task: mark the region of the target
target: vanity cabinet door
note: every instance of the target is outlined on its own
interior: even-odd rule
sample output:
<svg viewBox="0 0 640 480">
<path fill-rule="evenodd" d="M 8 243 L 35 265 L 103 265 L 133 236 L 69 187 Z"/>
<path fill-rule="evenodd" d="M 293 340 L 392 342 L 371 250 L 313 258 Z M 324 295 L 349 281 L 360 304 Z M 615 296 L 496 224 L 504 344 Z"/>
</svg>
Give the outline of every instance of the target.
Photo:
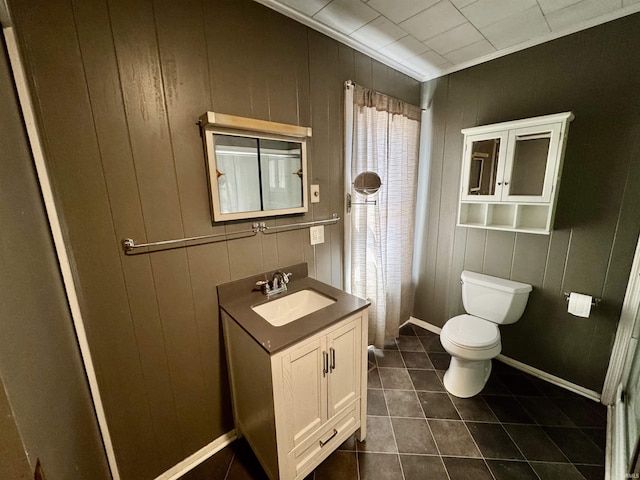
<svg viewBox="0 0 640 480">
<path fill-rule="evenodd" d="M 503 201 L 517 202 L 548 203 L 551 198 L 559 160 L 558 152 L 560 144 L 561 123 L 547 124 L 510 130 L 506 155 L 508 160 L 504 173 L 503 184 L 504 189 L 502 197 Z"/>
<path fill-rule="evenodd" d="M 361 367 L 361 318 L 359 317 L 330 333 L 328 337 L 329 355 L 328 396 L 328 417 L 330 418 L 355 401 L 360 395 L 360 385 L 362 376 Z"/>
<path fill-rule="evenodd" d="M 312 340 L 292 349 L 290 353 L 283 358 L 282 363 L 284 403 L 282 417 L 286 423 L 287 438 L 292 443 L 288 446 L 292 448 L 296 446 L 309 435 L 318 429 L 327 420 L 327 384 L 326 380 L 327 354 L 326 335 Z"/>
<path fill-rule="evenodd" d="M 461 199 L 471 201 L 499 201 L 502 195 L 502 178 L 504 173 L 508 134 L 504 132 L 495 132 L 465 136 L 464 157 L 461 187 Z"/>
</svg>

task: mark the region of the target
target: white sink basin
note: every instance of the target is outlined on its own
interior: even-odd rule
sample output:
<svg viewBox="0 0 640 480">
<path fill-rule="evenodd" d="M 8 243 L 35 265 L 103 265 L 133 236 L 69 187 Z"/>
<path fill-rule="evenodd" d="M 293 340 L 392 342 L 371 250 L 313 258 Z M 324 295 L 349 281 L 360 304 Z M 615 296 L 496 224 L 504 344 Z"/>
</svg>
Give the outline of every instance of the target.
<svg viewBox="0 0 640 480">
<path fill-rule="evenodd" d="M 272 325 L 277 327 L 282 326 L 330 305 L 336 302 L 335 300 L 310 289 L 305 289 L 292 294 L 251 307 L 254 311 Z"/>
</svg>

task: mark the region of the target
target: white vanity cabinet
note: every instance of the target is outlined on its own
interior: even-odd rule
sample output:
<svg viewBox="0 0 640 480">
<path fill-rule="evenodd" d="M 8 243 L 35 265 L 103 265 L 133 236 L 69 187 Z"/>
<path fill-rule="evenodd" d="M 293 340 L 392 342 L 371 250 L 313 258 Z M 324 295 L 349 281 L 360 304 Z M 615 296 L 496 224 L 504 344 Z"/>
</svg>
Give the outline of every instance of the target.
<svg viewBox="0 0 640 480">
<path fill-rule="evenodd" d="M 470 227 L 549 234 L 553 226 L 557 193 L 559 187 L 569 122 L 574 118 L 571 112 L 556 114 L 497 124 L 463 129 L 464 143 L 458 225 Z"/>
<path fill-rule="evenodd" d="M 271 480 L 292 480 L 303 479 L 354 432 L 358 431 L 358 438 L 363 441 L 366 434 L 367 325 L 367 309 L 364 309 L 287 348 L 270 355 L 241 328 L 236 322 L 223 312 L 223 318 L 236 427 L 236 434 L 245 436 Z"/>
</svg>

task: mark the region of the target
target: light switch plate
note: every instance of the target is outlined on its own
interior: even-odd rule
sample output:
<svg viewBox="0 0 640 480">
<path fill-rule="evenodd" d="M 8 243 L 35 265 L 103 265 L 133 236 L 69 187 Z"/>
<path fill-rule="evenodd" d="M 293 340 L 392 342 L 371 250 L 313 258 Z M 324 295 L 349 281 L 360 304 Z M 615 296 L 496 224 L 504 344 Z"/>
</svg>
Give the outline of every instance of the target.
<svg viewBox="0 0 640 480">
<path fill-rule="evenodd" d="M 325 226 L 321 225 L 320 226 L 316 226 L 310 227 L 310 241 L 311 245 L 314 245 L 324 243 L 324 227 Z"/>
<path fill-rule="evenodd" d="M 310 185 L 310 199 L 311 203 L 318 203 L 320 202 L 319 191 L 319 185 Z"/>
</svg>

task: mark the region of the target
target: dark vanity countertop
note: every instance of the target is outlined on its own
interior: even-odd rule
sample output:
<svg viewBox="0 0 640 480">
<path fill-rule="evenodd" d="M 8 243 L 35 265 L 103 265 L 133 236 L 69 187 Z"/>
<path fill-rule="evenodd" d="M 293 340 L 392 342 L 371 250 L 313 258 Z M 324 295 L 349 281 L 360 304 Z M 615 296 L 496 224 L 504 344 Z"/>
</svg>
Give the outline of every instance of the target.
<svg viewBox="0 0 640 480">
<path fill-rule="evenodd" d="M 218 286 L 219 306 L 233 319 L 256 341 L 270 354 L 275 353 L 369 306 L 369 302 L 307 276 L 307 264 L 299 264 L 294 266 L 284 268 L 280 271 L 294 272 L 286 292 L 274 295 L 269 299 L 259 291 L 252 291 L 257 280 L 264 279 L 264 274 L 224 284 Z M 313 289 L 335 300 L 333 304 L 280 327 L 273 326 L 251 309 L 252 306 L 277 299 L 304 289 Z M 271 278 L 271 271 L 266 277 Z"/>
</svg>

